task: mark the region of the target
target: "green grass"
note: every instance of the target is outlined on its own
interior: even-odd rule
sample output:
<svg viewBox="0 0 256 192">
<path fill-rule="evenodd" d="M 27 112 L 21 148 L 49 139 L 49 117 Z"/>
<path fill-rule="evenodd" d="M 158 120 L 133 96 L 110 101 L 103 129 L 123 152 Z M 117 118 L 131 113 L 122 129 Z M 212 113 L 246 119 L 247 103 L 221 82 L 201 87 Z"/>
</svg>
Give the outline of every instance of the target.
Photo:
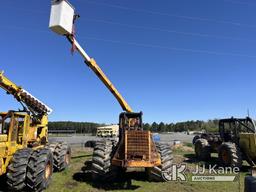
<svg viewBox="0 0 256 192">
<path fill-rule="evenodd" d="M 66 170 L 62 172 L 58 173 L 54 173 L 50 187 L 45 191 L 50 192 L 100 192 L 104 191 L 127 192 L 131 191 L 146 192 L 150 191 L 155 192 L 209 192 L 221 192 L 225 191 L 230 192 L 230 191 L 234 192 L 243 191 L 243 182 L 246 172 L 241 172 L 239 182 L 190 182 L 192 181 L 184 182 L 167 182 L 163 183 L 149 182 L 146 179 L 145 175 L 141 173 L 131 174 L 132 182 L 132 186 L 128 189 L 126 189 L 126 182 L 111 183 L 111 184 L 102 183 L 99 185 L 92 183 L 89 173 L 84 173 L 82 170 L 85 166 L 84 162 L 88 162 L 91 158 L 91 152 L 85 151 L 84 149 L 80 149 L 73 152 L 72 159 L 72 163 L 70 167 Z M 189 169 L 195 166 L 195 162 L 192 161 L 194 157 L 193 152 L 185 152 L 180 149 L 174 151 L 176 162 L 180 162 L 184 161 L 187 162 Z M 188 173 L 188 177 L 190 177 L 192 173 Z"/>
<path fill-rule="evenodd" d="M 193 148 L 194 145 L 191 143 L 184 143 L 185 146 Z"/>
</svg>

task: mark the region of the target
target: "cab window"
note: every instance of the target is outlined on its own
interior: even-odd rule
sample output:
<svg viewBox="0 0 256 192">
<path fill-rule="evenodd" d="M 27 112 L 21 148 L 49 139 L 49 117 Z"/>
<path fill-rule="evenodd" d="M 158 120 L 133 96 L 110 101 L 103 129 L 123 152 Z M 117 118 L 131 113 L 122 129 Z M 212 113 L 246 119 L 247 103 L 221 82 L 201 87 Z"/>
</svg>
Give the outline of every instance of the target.
<svg viewBox="0 0 256 192">
<path fill-rule="evenodd" d="M 8 134 L 8 132 L 11 120 L 11 117 L 3 118 L 1 116 L 1 126 L 0 124 L 1 130 L 1 134 Z"/>
<path fill-rule="evenodd" d="M 0 118 L 0 134 L 3 134 L 3 127 L 2 122 L 3 120 L 1 115 Z"/>
<path fill-rule="evenodd" d="M 22 139 L 24 126 L 24 117 L 18 116 L 16 116 L 15 119 L 13 135 L 13 139 L 14 141 L 16 137 L 17 139 L 17 143 L 20 144 L 22 143 Z"/>
</svg>

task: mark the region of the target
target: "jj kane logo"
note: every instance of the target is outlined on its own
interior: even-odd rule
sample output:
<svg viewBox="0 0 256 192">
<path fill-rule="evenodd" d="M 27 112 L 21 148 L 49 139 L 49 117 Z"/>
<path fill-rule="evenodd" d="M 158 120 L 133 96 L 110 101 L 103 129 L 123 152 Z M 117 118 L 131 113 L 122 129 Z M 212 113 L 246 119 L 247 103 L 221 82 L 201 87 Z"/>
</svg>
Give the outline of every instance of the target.
<svg viewBox="0 0 256 192">
<path fill-rule="evenodd" d="M 191 181 L 196 182 L 205 181 L 203 182 L 218 181 L 229 181 L 231 182 L 236 180 L 236 176 L 238 176 L 239 172 L 239 168 L 237 167 L 232 168 L 230 167 L 219 167 L 216 165 L 210 165 L 206 167 L 203 163 L 203 165 L 196 165 L 192 172 L 188 171 L 191 169 L 188 169 L 187 164 L 183 164 L 177 165 L 179 164 L 173 164 L 171 173 L 163 173 L 163 177 L 167 180 L 176 181 L 188 181 L 188 178 L 190 178 L 188 174 L 192 175 L 191 180 Z M 167 178 L 168 175 L 168 180 Z"/>
</svg>

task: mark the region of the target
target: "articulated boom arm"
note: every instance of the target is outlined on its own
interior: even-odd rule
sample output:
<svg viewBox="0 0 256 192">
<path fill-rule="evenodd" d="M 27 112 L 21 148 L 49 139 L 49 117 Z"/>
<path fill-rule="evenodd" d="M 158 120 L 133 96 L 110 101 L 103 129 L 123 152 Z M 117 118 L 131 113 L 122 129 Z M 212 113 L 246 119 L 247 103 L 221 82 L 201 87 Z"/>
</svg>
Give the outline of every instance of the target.
<svg viewBox="0 0 256 192">
<path fill-rule="evenodd" d="M 13 95 L 15 99 L 23 104 L 35 115 L 39 115 L 50 114 L 52 111 L 49 107 L 39 100 L 37 99 L 28 92 L 15 84 L 6 77 L 4 75 L 2 71 L 0 74 L 0 87 L 6 91 L 8 92 L 6 93 Z"/>
<path fill-rule="evenodd" d="M 85 62 L 93 71 L 99 78 L 109 90 L 115 97 L 118 101 L 124 111 L 128 112 L 132 112 L 132 110 L 131 108 L 118 91 L 108 78 L 97 64 L 95 60 L 94 59 L 89 57 L 84 50 L 75 39 L 70 36 L 67 36 L 68 40 L 76 47 L 78 51 L 82 56 L 85 60 Z"/>
</svg>

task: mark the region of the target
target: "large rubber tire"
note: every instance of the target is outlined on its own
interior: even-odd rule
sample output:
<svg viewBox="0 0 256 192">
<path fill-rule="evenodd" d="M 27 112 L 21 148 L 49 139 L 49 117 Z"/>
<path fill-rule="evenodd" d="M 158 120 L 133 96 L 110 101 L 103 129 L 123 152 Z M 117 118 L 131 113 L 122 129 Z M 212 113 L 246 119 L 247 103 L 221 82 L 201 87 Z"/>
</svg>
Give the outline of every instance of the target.
<svg viewBox="0 0 256 192">
<path fill-rule="evenodd" d="M 93 181 L 109 181 L 115 179 L 115 176 L 116 178 L 118 172 L 118 168 L 112 165 L 111 164 L 111 159 L 113 154 L 114 144 L 112 141 L 108 140 L 100 140 L 95 143 L 95 145 L 92 158 L 92 177 Z"/>
<path fill-rule="evenodd" d="M 53 168 L 53 155 L 50 149 L 46 148 L 42 148 L 40 149 L 34 150 L 33 154 L 32 154 L 28 164 L 27 175 L 27 185 L 30 191 L 36 192 L 41 191 L 47 188 L 50 182 L 52 176 Z"/>
<path fill-rule="evenodd" d="M 221 144 L 218 150 L 218 156 L 220 165 L 224 167 L 232 167 L 232 168 L 236 167 L 241 168 L 242 166 L 242 154 L 239 147 L 236 146 L 236 144 L 228 142 Z"/>
<path fill-rule="evenodd" d="M 200 140 L 200 136 L 199 135 L 195 135 L 192 141 L 192 144 L 195 145 L 195 143 L 199 138 Z"/>
<path fill-rule="evenodd" d="M 65 142 L 61 142 L 57 143 L 51 143 L 49 146 L 49 147 L 53 154 L 53 165 L 54 171 L 60 172 L 67 168 L 70 164 L 71 156 L 71 149 L 69 145 Z"/>
<path fill-rule="evenodd" d="M 255 192 L 256 190 L 256 177 L 250 176 L 246 176 L 244 180 L 244 192 Z"/>
<path fill-rule="evenodd" d="M 161 164 L 160 166 L 156 166 L 152 168 L 148 168 L 147 171 L 149 180 L 152 181 L 161 182 L 165 181 L 169 181 L 173 178 L 171 177 L 172 173 L 173 157 L 171 148 L 169 144 L 157 143 L 155 143 L 156 147 L 161 158 Z"/>
<path fill-rule="evenodd" d="M 32 149 L 28 148 L 24 149 L 23 149 L 16 151 L 16 152 L 13 156 L 12 160 L 8 167 L 7 174 L 7 183 L 9 191 L 19 191 L 23 190 L 26 186 L 26 180 L 27 166 L 31 155 L 33 151 Z"/>
<path fill-rule="evenodd" d="M 206 161 L 210 159 L 211 157 L 211 148 L 207 140 L 200 138 L 202 139 L 197 139 L 195 143 L 195 152 L 196 156 L 199 160 Z"/>
</svg>

